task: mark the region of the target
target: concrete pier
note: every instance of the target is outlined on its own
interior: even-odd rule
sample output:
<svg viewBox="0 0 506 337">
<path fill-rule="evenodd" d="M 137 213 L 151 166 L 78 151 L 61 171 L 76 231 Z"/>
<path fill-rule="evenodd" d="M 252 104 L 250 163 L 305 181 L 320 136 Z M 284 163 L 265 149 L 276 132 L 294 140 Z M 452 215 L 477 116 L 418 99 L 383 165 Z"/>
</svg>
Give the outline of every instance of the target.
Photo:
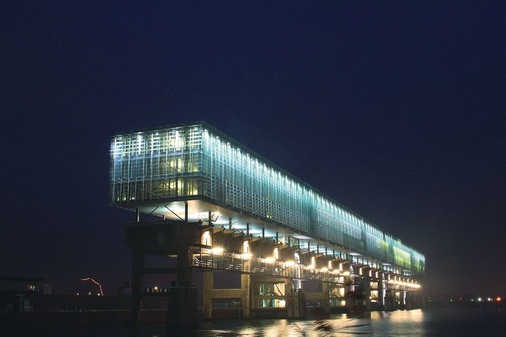
<svg viewBox="0 0 506 337">
<path fill-rule="evenodd" d="M 400 275 L 385 272 L 359 263 L 354 263 L 316 252 L 301 252 L 300 247 L 283 244 L 278 241 L 251 237 L 224 227 L 219 228 L 201 222 L 189 223 L 183 221 L 165 220 L 152 222 L 136 222 L 125 226 L 126 239 L 132 250 L 132 321 L 138 322 L 142 321 L 141 313 L 145 296 L 163 296 L 168 298 L 167 323 L 168 328 L 188 328 L 197 326 L 199 318 L 207 319 L 222 318 L 272 318 L 319 319 L 329 317 L 332 312 L 354 313 L 375 310 L 388 310 L 419 307 L 416 288 L 409 288 L 413 281 Z M 144 293 L 144 278 L 150 274 L 175 274 L 177 278 L 166 293 Z M 146 268 L 144 256 L 149 254 L 171 257 L 177 262 L 174 268 Z M 233 275 L 239 273 L 240 285 L 235 288 L 215 284 L 216 272 Z M 201 288 L 195 287 L 192 275 L 196 271 L 202 274 Z M 197 309 L 201 298 L 201 311 Z"/>
</svg>

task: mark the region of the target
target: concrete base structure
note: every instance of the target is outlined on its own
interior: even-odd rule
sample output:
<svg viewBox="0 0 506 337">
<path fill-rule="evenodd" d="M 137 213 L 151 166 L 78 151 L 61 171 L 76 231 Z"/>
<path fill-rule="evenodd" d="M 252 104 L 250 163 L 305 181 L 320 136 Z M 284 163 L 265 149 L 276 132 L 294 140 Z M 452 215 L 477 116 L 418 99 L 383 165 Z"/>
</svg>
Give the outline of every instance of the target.
<svg viewBox="0 0 506 337">
<path fill-rule="evenodd" d="M 134 324 L 142 321 L 142 307 L 144 298 L 153 296 L 168 297 L 167 320 L 168 327 L 175 328 L 195 328 L 198 324 L 197 297 L 197 290 L 191 283 L 191 273 L 188 243 L 198 241 L 200 223 L 190 223 L 182 221 L 158 221 L 154 222 L 139 222 L 125 225 L 125 234 L 126 240 L 133 252 L 132 260 L 131 319 Z M 149 274 L 177 274 L 177 282 L 171 286 L 169 293 L 144 293 L 144 277 Z M 145 263 L 145 254 L 165 256 L 177 255 L 177 268 L 146 268 Z"/>
<path fill-rule="evenodd" d="M 182 285 L 178 285 L 171 287 L 168 295 L 167 326 L 170 329 L 193 329 L 198 328 L 198 324 L 197 299 L 197 291 L 195 287 L 189 284 L 184 284 Z"/>
<path fill-rule="evenodd" d="M 307 318 L 306 298 L 301 289 L 293 289 L 293 280 L 273 277 L 244 274 L 241 275 L 241 288 L 237 289 L 214 289 L 214 271 L 206 271 L 203 273 L 202 306 L 202 319 L 225 318 L 242 318 L 246 319 L 263 318 L 290 318 L 303 319 Z M 228 302 L 226 300 L 234 300 L 241 305 L 236 307 L 231 306 L 223 308 L 215 304 Z"/>
<path fill-rule="evenodd" d="M 203 284 L 202 297 L 203 301 L 202 314 L 202 319 L 210 319 L 217 316 L 221 318 L 226 317 L 240 317 L 248 319 L 251 318 L 249 309 L 250 297 L 249 285 L 250 277 L 249 275 L 241 275 L 241 289 L 214 289 L 214 271 L 205 271 L 203 274 Z M 216 308 L 219 311 L 213 313 L 213 301 L 218 299 L 223 300 L 228 299 L 232 300 L 236 299 L 240 299 L 241 306 L 236 307 Z"/>
<path fill-rule="evenodd" d="M 230 231 L 197 223 L 166 221 L 135 223 L 125 226 L 127 241 L 132 250 L 132 319 L 134 323 L 142 321 L 142 306 L 146 297 L 161 296 L 167 298 L 167 326 L 171 328 L 193 328 L 197 326 L 199 318 L 207 319 L 222 318 L 242 318 L 247 319 L 264 318 L 315 319 L 328 318 L 332 312 L 349 313 L 353 314 L 378 310 L 409 309 L 419 307 L 421 302 L 416 291 L 406 290 L 410 280 L 396 274 L 388 275 L 380 270 L 373 271 L 363 266 L 337 261 L 335 270 L 316 273 L 316 269 L 331 266 L 329 257 L 321 254 L 316 258 L 308 255 L 305 268 L 301 263 L 288 265 L 283 262 L 297 252 L 298 247 L 292 247 L 261 239 L 252 240 L 249 236 L 235 235 Z M 144 277 L 149 274 L 177 274 L 177 279 L 167 292 L 144 292 Z M 172 268 L 146 268 L 145 261 L 146 254 L 176 258 L 177 264 Z M 222 273 L 219 279 L 228 274 L 235 275 L 240 274 L 240 285 L 235 288 L 223 289 L 223 285 L 215 286 L 215 276 L 217 272 Z M 276 259 L 244 257 L 247 247 L 266 257 L 274 251 Z M 202 291 L 193 286 L 192 273 L 194 269 L 202 273 Z M 229 252 L 225 254 L 223 248 L 216 250 L 206 242 L 209 238 L 222 247 L 228 247 Z M 200 317 L 197 310 L 199 295 L 202 300 L 202 312 Z"/>
</svg>

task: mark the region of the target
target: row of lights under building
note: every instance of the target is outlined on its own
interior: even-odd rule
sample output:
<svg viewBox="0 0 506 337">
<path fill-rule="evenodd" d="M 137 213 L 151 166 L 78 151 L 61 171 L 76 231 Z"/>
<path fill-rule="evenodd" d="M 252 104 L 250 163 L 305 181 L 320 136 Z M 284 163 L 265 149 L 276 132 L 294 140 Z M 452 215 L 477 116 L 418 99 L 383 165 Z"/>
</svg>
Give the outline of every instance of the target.
<svg viewBox="0 0 506 337">
<path fill-rule="evenodd" d="M 329 265 L 328 267 L 317 268 L 316 266 L 315 257 L 312 257 L 310 265 L 304 266 L 295 261 L 291 260 L 286 262 L 278 260 L 277 256 L 272 256 L 274 257 L 260 258 L 256 259 L 261 262 L 274 265 L 277 262 L 281 263 L 284 267 L 290 268 L 296 266 L 300 266 L 306 270 L 314 270 L 323 273 L 330 273 L 336 275 L 340 275 L 348 277 L 352 274 L 348 271 L 342 271 L 342 265 L 341 263 L 338 269 L 332 268 L 332 261 L 328 261 Z M 388 283 L 394 286 L 409 287 L 407 288 L 417 289 L 421 288 L 421 285 L 412 280 L 407 279 L 399 276 L 394 276 L 394 279 L 384 280 Z M 209 251 L 214 255 L 223 255 L 225 252 L 223 248 L 219 247 L 214 247 Z M 242 260 L 249 260 L 253 259 L 253 254 L 246 252 L 247 253 L 237 254 Z M 363 276 L 363 268 L 360 268 L 358 275 Z M 379 279 L 379 273 L 377 270 L 375 277 Z M 373 277 L 371 269 L 369 272 L 369 277 Z M 278 253 L 275 249 L 275 255 Z"/>
</svg>

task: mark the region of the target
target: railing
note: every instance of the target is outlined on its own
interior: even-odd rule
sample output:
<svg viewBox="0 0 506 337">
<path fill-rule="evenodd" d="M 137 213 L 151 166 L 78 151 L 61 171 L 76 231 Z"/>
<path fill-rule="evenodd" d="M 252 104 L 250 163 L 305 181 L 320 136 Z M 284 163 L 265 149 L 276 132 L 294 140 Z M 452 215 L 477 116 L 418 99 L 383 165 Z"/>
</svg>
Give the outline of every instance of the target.
<svg viewBox="0 0 506 337">
<path fill-rule="evenodd" d="M 253 274 L 266 275 L 293 279 L 316 280 L 338 284 L 346 284 L 353 283 L 355 277 L 361 276 L 337 269 L 320 268 L 302 265 L 297 263 L 265 258 L 257 258 L 250 256 L 246 258 L 241 254 L 226 252 L 218 254 L 212 254 L 212 249 L 201 249 L 207 253 L 193 253 L 191 268 L 205 270 L 218 270 L 236 272 L 247 274 Z M 382 282 L 382 289 L 403 290 L 413 291 L 419 289 L 420 285 L 411 281 L 383 280 L 375 279 L 370 282 Z M 379 286 L 372 286 L 372 290 L 377 290 Z"/>
<path fill-rule="evenodd" d="M 301 265 L 296 263 L 289 263 L 278 260 L 251 257 L 245 258 L 240 254 L 225 252 L 221 254 L 194 254 L 192 261 L 192 268 L 229 271 L 251 274 L 258 274 L 275 276 L 279 277 L 296 279 L 317 280 L 345 284 L 349 279 L 350 275 L 345 275 L 337 269 L 331 270 L 324 268 L 320 269 Z"/>
</svg>

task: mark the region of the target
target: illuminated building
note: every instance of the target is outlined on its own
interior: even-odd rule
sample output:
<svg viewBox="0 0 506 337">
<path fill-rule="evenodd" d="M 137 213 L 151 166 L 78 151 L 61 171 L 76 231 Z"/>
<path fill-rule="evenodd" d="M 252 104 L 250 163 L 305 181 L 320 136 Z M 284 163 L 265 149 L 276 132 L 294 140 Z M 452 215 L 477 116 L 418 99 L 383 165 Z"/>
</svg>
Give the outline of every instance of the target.
<svg viewBox="0 0 506 337">
<path fill-rule="evenodd" d="M 204 122 L 198 122 L 149 130 L 121 133 L 114 136 L 111 145 L 111 192 L 113 205 L 122 208 L 148 214 L 166 219 L 175 219 L 212 224 L 216 228 L 230 229 L 249 238 L 259 238 L 299 249 L 290 260 L 297 259 L 301 253 L 310 252 L 316 257 L 324 256 L 339 262 L 347 262 L 352 266 L 351 273 L 360 276 L 359 269 L 396 275 L 382 277 L 383 291 L 389 287 L 419 285 L 412 278 L 424 274 L 425 262 L 424 255 L 408 246 L 363 218 L 339 204 L 331 198 Z M 332 262 L 326 262 L 325 269 L 317 269 L 323 273 L 331 273 Z M 314 257 L 307 265 L 316 267 Z M 203 245 L 211 239 L 202 237 Z"/>
</svg>

